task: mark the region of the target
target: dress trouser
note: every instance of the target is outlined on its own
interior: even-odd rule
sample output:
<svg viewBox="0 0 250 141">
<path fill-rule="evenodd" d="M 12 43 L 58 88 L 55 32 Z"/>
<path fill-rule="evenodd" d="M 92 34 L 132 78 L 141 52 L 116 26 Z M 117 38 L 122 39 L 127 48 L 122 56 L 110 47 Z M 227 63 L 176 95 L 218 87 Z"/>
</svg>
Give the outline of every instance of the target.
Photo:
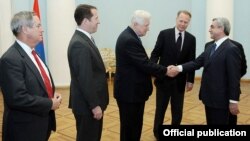
<svg viewBox="0 0 250 141">
<path fill-rule="evenodd" d="M 206 115 L 207 125 L 228 125 L 229 123 L 229 109 L 221 109 L 205 106 L 205 111 Z"/>
<path fill-rule="evenodd" d="M 142 130 L 143 122 L 143 116 L 144 112 L 145 102 L 135 103 L 130 103 L 118 101 L 117 102 L 119 108 L 120 122 L 120 141 L 140 141 L 141 134 Z"/>
<path fill-rule="evenodd" d="M 175 83 L 167 85 L 166 86 L 165 88 L 159 87 L 156 88 L 156 106 L 154 122 L 154 129 L 153 129 L 155 137 L 158 138 L 158 130 L 159 126 L 163 124 L 165 116 L 165 113 L 167 109 L 170 100 L 171 106 L 171 114 L 172 120 L 171 124 L 174 125 L 180 125 L 182 118 L 183 109 L 184 97 L 184 92 L 185 91 L 181 92 L 177 89 Z"/>
<path fill-rule="evenodd" d="M 94 115 L 84 115 L 74 114 L 76 120 L 76 124 L 77 134 L 76 141 L 100 141 L 101 139 L 102 130 L 103 124 L 103 118 L 99 120 L 94 119 L 93 116 Z"/>
</svg>

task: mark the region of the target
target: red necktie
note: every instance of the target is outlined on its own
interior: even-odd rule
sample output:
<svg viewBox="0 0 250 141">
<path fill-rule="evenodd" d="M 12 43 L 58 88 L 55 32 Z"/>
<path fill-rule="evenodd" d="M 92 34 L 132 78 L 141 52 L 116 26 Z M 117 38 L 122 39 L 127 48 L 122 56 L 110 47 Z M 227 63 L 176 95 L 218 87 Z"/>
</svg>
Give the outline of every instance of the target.
<svg viewBox="0 0 250 141">
<path fill-rule="evenodd" d="M 51 84 L 49 78 L 44 69 L 43 66 L 42 66 L 40 61 L 38 57 L 37 56 L 36 52 L 35 52 L 33 49 L 32 54 L 34 57 L 39 67 L 40 71 L 41 72 L 44 83 L 45 84 L 49 99 L 50 98 L 54 97 L 53 96 L 53 92 Z"/>
</svg>

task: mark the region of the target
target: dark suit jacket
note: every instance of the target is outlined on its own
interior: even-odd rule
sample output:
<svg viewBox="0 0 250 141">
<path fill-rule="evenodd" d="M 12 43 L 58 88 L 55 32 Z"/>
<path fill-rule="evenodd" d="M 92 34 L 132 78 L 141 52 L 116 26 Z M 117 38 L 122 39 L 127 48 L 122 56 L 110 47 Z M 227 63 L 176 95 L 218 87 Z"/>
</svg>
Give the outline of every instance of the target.
<svg viewBox="0 0 250 141">
<path fill-rule="evenodd" d="M 114 97 L 119 101 L 135 103 L 136 102 L 145 102 L 152 93 L 152 86 L 151 75 L 160 77 L 164 77 L 166 72 L 166 68 L 162 66 L 156 64 L 150 61 L 142 44 L 140 40 L 134 31 L 128 26 L 119 36 L 117 40 L 116 47 L 116 71 L 114 85 Z"/>
<path fill-rule="evenodd" d="M 184 40 L 181 52 L 178 51 L 176 46 L 175 35 L 175 28 L 171 28 L 169 29 L 163 30 L 159 33 L 155 47 L 153 50 L 151 54 L 150 60 L 151 60 L 156 63 L 159 61 L 159 65 L 160 64 L 167 67 L 167 66 L 171 65 L 182 64 L 195 59 L 196 55 L 196 39 L 193 35 L 186 31 L 185 30 Z M 165 84 L 173 81 L 177 81 L 178 86 L 177 84 L 178 90 L 185 92 L 184 91 L 186 82 L 190 82 L 193 83 L 195 74 L 194 72 L 191 72 L 187 73 L 181 73 L 176 77 L 173 78 L 166 76 L 162 79 L 156 78 L 155 84 L 159 87 L 163 87 L 167 86 L 163 84 Z"/>
<path fill-rule="evenodd" d="M 76 30 L 71 39 L 68 49 L 68 58 L 71 76 L 70 91 L 70 97 L 69 106 L 75 114 L 84 115 L 92 115 L 92 109 L 96 107 L 96 106 L 100 106 L 103 111 L 105 110 L 107 106 L 109 101 L 108 88 L 106 76 L 106 72 L 105 67 L 97 47 L 93 44 L 91 40 L 83 33 L 77 30 Z"/>
<path fill-rule="evenodd" d="M 8 140 L 32 141 L 30 140 L 44 141 L 46 140 L 49 122 L 49 117 L 51 120 L 51 130 L 56 130 L 55 114 L 53 110 L 51 112 L 52 102 L 49 98 L 43 81 L 38 69 L 37 68 L 30 58 L 16 41 L 4 54 L 1 59 L 0 65 L 1 69 L 0 74 L 2 83 L 2 89 L 4 101 L 3 131 L 3 140 L 10 141 Z M 54 91 L 54 85 L 52 77 L 50 76 L 52 83 Z"/>
<path fill-rule="evenodd" d="M 241 59 L 241 77 L 245 75 L 247 71 L 247 64 L 245 55 L 243 45 L 242 47 L 242 43 L 241 45 L 240 43 L 230 39 L 230 41 L 238 47 L 240 51 Z M 211 42 L 207 42 L 205 45 L 205 49 L 209 46 L 215 42 L 213 41 L 209 41 Z"/>
<path fill-rule="evenodd" d="M 231 43 L 229 39 L 226 39 L 218 48 L 213 55 L 209 58 L 212 47 L 210 46 L 194 61 L 183 64 L 183 72 L 192 71 L 198 69 L 203 66 L 203 71 L 199 97 L 203 102 L 207 106 L 215 108 L 219 108 L 224 109 L 228 108 L 229 103 L 229 99 L 238 101 L 240 92 L 239 93 L 240 88 L 241 68 L 241 60 L 240 51 L 235 45 Z"/>
</svg>

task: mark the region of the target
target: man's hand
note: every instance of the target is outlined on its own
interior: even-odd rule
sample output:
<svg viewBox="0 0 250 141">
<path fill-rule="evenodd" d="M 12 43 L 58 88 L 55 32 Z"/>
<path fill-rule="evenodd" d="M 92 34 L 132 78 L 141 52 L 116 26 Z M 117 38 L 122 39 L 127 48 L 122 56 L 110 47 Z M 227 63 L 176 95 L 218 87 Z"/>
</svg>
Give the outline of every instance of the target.
<svg viewBox="0 0 250 141">
<path fill-rule="evenodd" d="M 191 91 L 193 87 L 193 83 L 187 82 L 186 85 L 186 92 Z"/>
<path fill-rule="evenodd" d="M 179 70 L 177 66 L 171 65 L 167 67 L 167 74 L 166 75 L 170 77 L 175 77 L 178 73 L 179 75 Z"/>
<path fill-rule="evenodd" d="M 240 113 L 238 105 L 238 103 L 230 103 L 229 106 L 229 111 L 234 115 L 236 115 Z"/>
<path fill-rule="evenodd" d="M 55 110 L 59 109 L 59 107 L 62 101 L 62 97 L 61 94 L 57 93 L 55 93 L 53 98 L 51 99 L 53 103 L 52 108 L 50 109 Z"/>
<path fill-rule="evenodd" d="M 96 107 L 92 109 L 92 112 L 94 116 L 93 117 L 98 120 L 100 120 L 102 118 L 103 114 L 102 110 L 100 106 L 96 106 Z"/>
</svg>

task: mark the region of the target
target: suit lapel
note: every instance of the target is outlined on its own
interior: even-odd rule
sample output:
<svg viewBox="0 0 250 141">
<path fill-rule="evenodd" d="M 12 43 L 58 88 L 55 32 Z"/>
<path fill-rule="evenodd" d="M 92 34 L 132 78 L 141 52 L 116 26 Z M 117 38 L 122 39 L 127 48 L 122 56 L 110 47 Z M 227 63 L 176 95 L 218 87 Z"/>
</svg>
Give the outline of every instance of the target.
<svg viewBox="0 0 250 141">
<path fill-rule="evenodd" d="M 105 70 L 104 62 L 103 64 L 102 58 L 98 49 L 94 43 L 83 33 L 77 30 L 74 32 L 77 34 L 87 42 L 88 42 L 90 49 L 94 51 L 96 55 L 94 56 L 99 57 L 97 58 L 102 61 L 99 62 L 101 62 Z"/>
<path fill-rule="evenodd" d="M 213 55 L 211 56 L 210 57 L 210 53 L 212 49 L 210 44 L 209 49 L 207 49 L 206 56 L 207 63 L 205 63 L 205 65 L 209 65 L 211 62 L 216 61 L 216 58 L 220 56 L 218 55 L 225 49 L 225 45 L 227 40 L 226 40 L 218 47 L 217 48 Z"/>
<path fill-rule="evenodd" d="M 42 78 L 39 71 L 28 55 L 26 53 L 21 47 L 18 43 L 15 43 L 15 47 L 18 51 L 22 57 L 24 61 L 27 65 L 28 67 L 37 79 L 38 81 L 41 85 L 46 92 L 46 88 L 45 86 Z M 53 85 L 53 89 L 54 91 L 54 87 Z"/>
</svg>

